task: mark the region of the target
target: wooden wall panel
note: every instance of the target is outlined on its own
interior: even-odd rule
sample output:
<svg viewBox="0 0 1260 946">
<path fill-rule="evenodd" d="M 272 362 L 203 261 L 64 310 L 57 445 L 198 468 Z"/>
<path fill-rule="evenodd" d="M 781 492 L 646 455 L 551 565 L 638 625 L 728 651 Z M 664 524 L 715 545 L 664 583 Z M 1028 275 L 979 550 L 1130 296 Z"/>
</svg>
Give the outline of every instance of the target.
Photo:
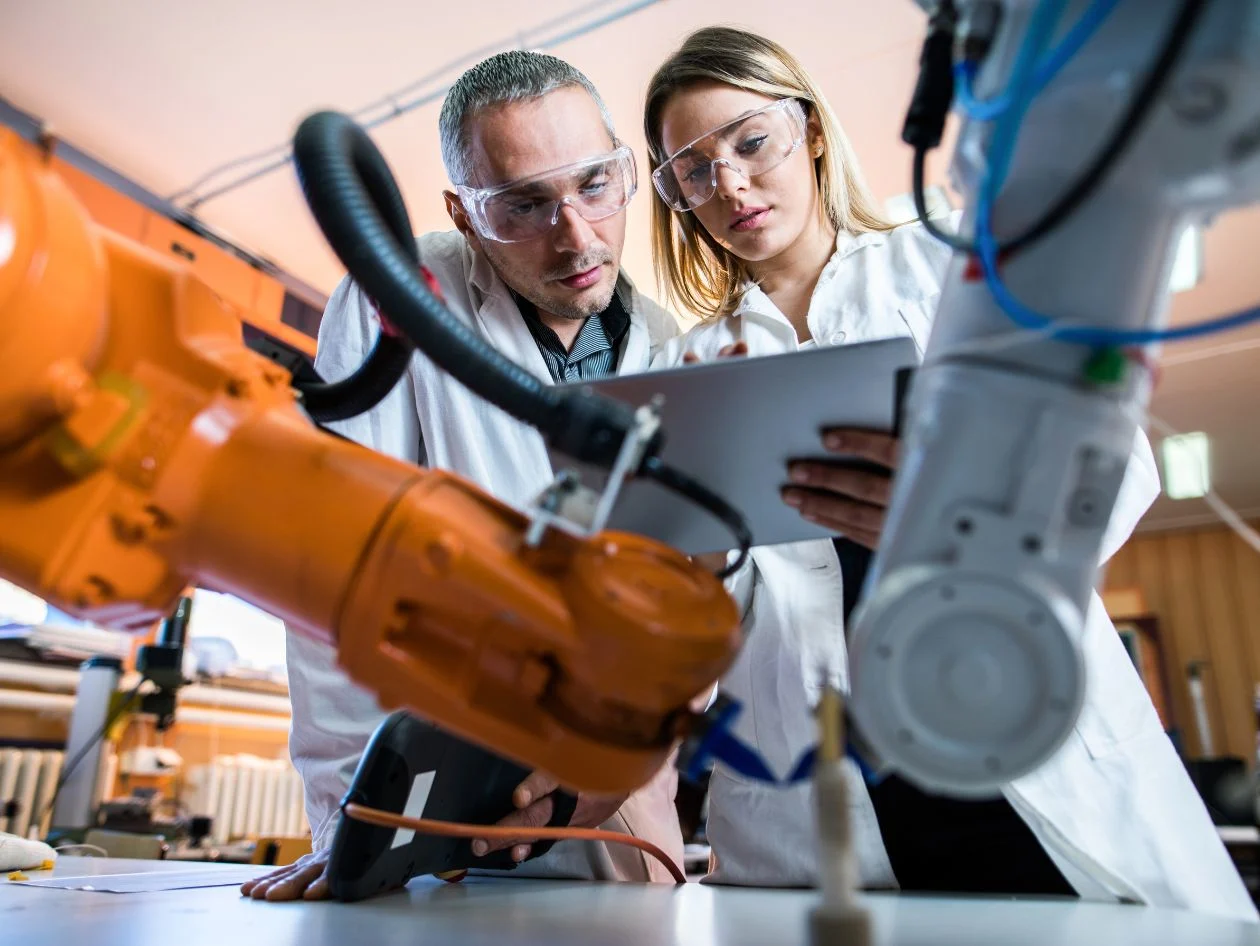
<svg viewBox="0 0 1260 946">
<path fill-rule="evenodd" d="M 1186 674 L 1190 661 L 1206 661 L 1204 676 L 1206 702 L 1216 753 L 1239 756 L 1251 762 L 1256 756 L 1255 688 L 1260 679 L 1260 555 L 1223 526 L 1185 531 L 1137 535 L 1118 552 L 1105 573 L 1104 589 L 1115 591 L 1138 589 L 1148 609 L 1158 620 L 1175 717 L 1190 756 L 1202 754 L 1194 722 Z M 1138 616 L 1117 614 L 1117 618 Z"/>
</svg>

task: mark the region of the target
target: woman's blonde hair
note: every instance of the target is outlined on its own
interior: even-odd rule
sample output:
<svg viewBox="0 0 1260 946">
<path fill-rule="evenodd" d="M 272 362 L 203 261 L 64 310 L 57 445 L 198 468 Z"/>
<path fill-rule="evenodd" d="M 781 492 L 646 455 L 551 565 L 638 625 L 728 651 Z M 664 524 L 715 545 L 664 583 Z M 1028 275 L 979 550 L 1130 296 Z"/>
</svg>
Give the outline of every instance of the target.
<svg viewBox="0 0 1260 946">
<path fill-rule="evenodd" d="M 823 209 L 835 230 L 855 233 L 890 230 L 894 226 L 883 217 L 863 179 L 851 145 L 821 91 L 798 60 L 778 44 L 745 30 L 712 26 L 691 34 L 654 74 L 647 89 L 644 128 L 652 172 L 667 160 L 661 137 L 662 112 L 674 94 L 698 82 L 714 81 L 777 99 L 799 99 L 820 128 L 824 150 L 814 165 Z M 706 318 L 729 314 L 738 304 L 751 278 L 743 262 L 716 242 L 691 213 L 674 212 L 652 188 L 652 237 L 656 278 L 668 300 Z"/>
</svg>

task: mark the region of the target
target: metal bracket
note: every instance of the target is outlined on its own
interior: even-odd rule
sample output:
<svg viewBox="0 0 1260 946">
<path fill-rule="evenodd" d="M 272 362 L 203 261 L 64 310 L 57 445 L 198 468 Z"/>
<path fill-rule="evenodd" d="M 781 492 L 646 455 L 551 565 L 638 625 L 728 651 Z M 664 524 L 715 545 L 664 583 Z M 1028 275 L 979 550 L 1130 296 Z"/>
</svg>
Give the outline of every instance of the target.
<svg viewBox="0 0 1260 946">
<path fill-rule="evenodd" d="M 660 427 L 662 399 L 658 398 L 636 410 L 634 424 L 624 440 L 602 490 L 597 490 L 583 484 L 575 470 L 562 470 L 551 484 L 542 492 L 529 509 L 530 525 L 524 537 L 527 547 L 537 547 L 548 528 L 555 528 L 582 538 L 587 538 L 603 530 L 625 483 L 641 466 L 648 446 L 654 439 Z"/>
</svg>

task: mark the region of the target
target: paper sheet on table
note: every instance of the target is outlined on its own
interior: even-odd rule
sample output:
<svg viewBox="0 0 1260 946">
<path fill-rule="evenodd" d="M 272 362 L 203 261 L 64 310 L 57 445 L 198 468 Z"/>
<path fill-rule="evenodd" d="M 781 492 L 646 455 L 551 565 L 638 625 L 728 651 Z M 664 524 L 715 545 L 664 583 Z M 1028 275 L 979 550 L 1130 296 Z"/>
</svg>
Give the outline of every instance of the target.
<svg viewBox="0 0 1260 946">
<path fill-rule="evenodd" d="M 14 882 L 27 886 L 32 886 L 119 894 L 227 886 L 234 886 L 265 873 L 265 869 L 250 865 L 220 865 L 185 871 L 163 871 L 69 877 L 56 876 Z"/>
</svg>

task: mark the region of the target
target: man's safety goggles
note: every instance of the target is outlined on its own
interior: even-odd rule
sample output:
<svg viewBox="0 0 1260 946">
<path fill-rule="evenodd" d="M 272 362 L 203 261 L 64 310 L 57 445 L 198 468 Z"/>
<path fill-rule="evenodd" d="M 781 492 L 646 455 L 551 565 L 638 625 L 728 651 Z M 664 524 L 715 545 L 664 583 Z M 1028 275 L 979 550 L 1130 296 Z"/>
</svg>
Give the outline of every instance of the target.
<svg viewBox="0 0 1260 946">
<path fill-rule="evenodd" d="M 717 190 L 718 168 L 727 167 L 747 180 L 774 169 L 803 145 L 806 135 L 806 116 L 802 105 L 797 99 L 784 99 L 745 114 L 703 135 L 677 151 L 652 173 L 654 187 L 669 206 L 682 213 L 706 203 Z"/>
<path fill-rule="evenodd" d="M 638 187 L 633 150 L 624 146 L 608 154 L 591 158 L 520 180 L 490 188 L 477 189 L 462 185 L 456 189 L 465 210 L 478 234 L 484 238 L 503 243 L 523 242 L 539 236 L 558 223 L 563 207 L 572 207 L 585 221 L 594 222 L 612 216 L 626 207 Z"/>
</svg>

